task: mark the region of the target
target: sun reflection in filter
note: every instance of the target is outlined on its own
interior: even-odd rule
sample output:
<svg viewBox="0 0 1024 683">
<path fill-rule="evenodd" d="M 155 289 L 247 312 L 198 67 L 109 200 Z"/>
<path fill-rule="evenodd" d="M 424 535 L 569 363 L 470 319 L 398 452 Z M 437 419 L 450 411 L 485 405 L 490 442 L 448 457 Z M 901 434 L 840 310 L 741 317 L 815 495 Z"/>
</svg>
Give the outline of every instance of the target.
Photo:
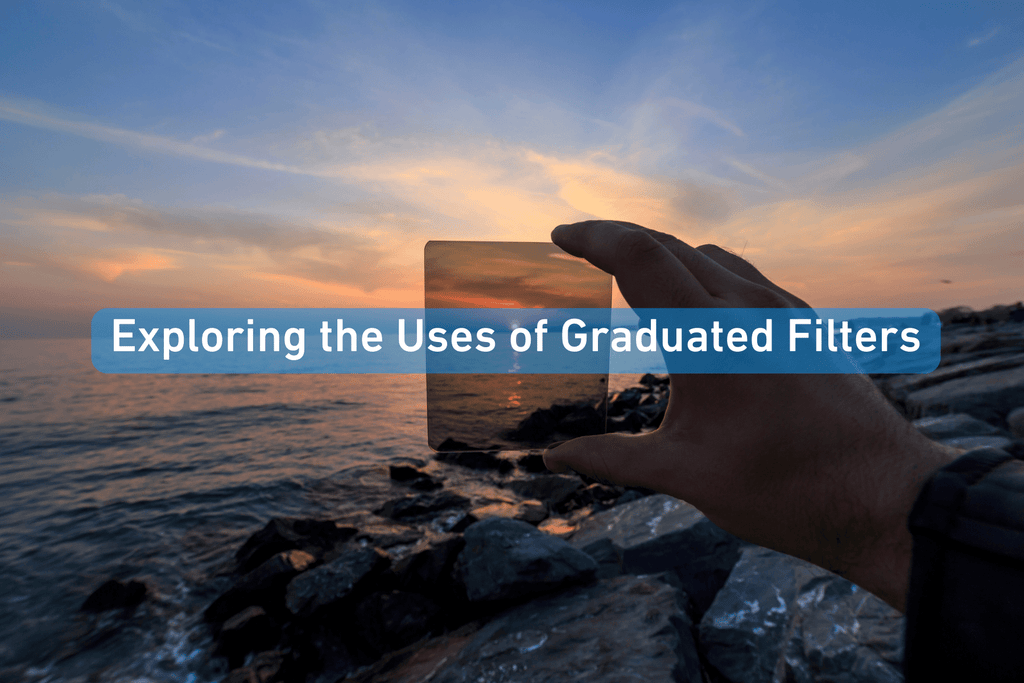
<svg viewBox="0 0 1024 683">
<path fill-rule="evenodd" d="M 563 309 L 582 308 L 611 309 L 612 277 L 583 260 L 568 255 L 551 243 L 430 241 L 424 248 L 424 309 L 474 308 L 479 309 L 510 309 L 508 316 L 493 320 L 492 327 L 508 334 L 537 317 L 514 309 Z M 554 406 L 601 405 L 601 432 L 604 425 L 604 400 L 607 387 L 607 374 L 522 374 L 521 354 L 512 349 L 503 374 L 431 374 L 431 356 L 427 356 L 426 376 L 428 445 L 435 450 L 518 450 L 544 447 L 550 442 L 567 438 L 557 431 L 541 433 L 541 428 L 521 429 L 525 421 L 536 411 L 548 411 Z M 550 421 L 541 420 L 538 424 L 546 430 Z M 557 340 L 553 333 L 547 343 L 554 344 Z M 578 427 L 569 437 L 582 435 Z"/>
</svg>

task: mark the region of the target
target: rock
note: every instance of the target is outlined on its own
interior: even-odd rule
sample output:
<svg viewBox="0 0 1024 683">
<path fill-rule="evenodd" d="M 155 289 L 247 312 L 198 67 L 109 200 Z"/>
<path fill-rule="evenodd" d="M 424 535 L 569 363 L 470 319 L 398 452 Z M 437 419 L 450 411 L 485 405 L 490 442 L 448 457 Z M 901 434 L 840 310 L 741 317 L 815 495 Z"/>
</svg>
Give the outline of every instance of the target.
<svg viewBox="0 0 1024 683">
<path fill-rule="evenodd" d="M 640 377 L 639 384 L 652 388 L 654 387 L 668 385 L 670 380 L 668 376 L 658 376 L 648 373 Z"/>
<path fill-rule="evenodd" d="M 329 520 L 305 518 L 274 518 L 269 521 L 264 528 L 252 535 L 236 553 L 237 570 L 242 573 L 248 573 L 273 556 L 283 551 L 303 549 L 315 556 L 321 556 L 335 545 L 343 542 L 355 535 L 357 529 L 350 527 L 340 527 L 333 521 Z"/>
<path fill-rule="evenodd" d="M 708 663 L 730 683 L 782 681 L 854 683 L 901 682 L 903 616 L 876 597 L 840 577 L 795 558 L 760 547 L 746 547 L 729 578 L 700 622 L 700 643 Z"/>
<path fill-rule="evenodd" d="M 642 430 L 648 423 L 649 417 L 642 412 L 635 410 L 631 410 L 621 417 L 609 418 L 607 425 L 607 430 L 609 433 L 616 432 L 625 432 L 636 433 Z"/>
<path fill-rule="evenodd" d="M 361 530 L 354 540 L 362 544 L 367 544 L 382 549 L 386 549 L 415 544 L 423 538 L 423 533 L 415 528 L 398 524 L 393 524 L 383 519 L 376 523 L 361 525 Z M 338 555 L 333 554 L 324 559 L 329 561 Z"/>
<path fill-rule="evenodd" d="M 621 572 L 631 574 L 648 574 L 671 570 L 678 575 L 681 586 L 691 598 L 697 614 L 703 614 L 728 576 L 739 556 L 740 541 L 712 523 L 692 505 L 663 494 L 650 496 L 595 514 L 584 520 L 569 540 L 573 546 L 589 553 L 596 553 L 595 544 L 611 542 L 617 557 L 621 559 Z M 611 560 L 607 550 L 601 550 L 600 554 L 606 564 Z M 601 570 L 606 573 L 611 571 L 607 566 Z"/>
<path fill-rule="evenodd" d="M 953 413 L 967 413 L 986 422 L 1002 424 L 1011 407 L 1024 404 L 1024 366 L 1004 371 L 964 377 L 910 393 L 905 400 L 906 409 L 911 417 L 923 417 Z"/>
<path fill-rule="evenodd" d="M 492 470 L 504 473 L 512 470 L 514 465 L 512 461 L 499 457 L 496 452 L 484 451 L 469 451 L 447 452 L 438 452 L 435 457 L 438 461 L 478 470 Z"/>
<path fill-rule="evenodd" d="M 512 600 L 539 594 L 572 583 L 582 583 L 593 578 L 598 567 L 591 557 L 560 539 L 541 532 L 525 522 L 499 518 L 492 518 L 475 523 L 467 529 L 464 535 L 466 543 L 458 558 L 457 572 L 465 587 L 468 599 L 473 602 L 507 600 Z"/>
<path fill-rule="evenodd" d="M 484 626 L 473 625 L 394 654 L 350 678 L 351 683 L 385 683 L 491 681 L 590 683 L 617 683 L 623 681 L 643 681 L 649 683 L 700 683 L 702 679 L 699 657 L 691 631 L 693 625 L 681 605 L 686 599 L 678 590 L 652 578 L 620 577 L 533 601 L 503 613 Z"/>
<path fill-rule="evenodd" d="M 437 602 L 422 594 L 400 591 L 390 591 L 385 593 L 374 593 L 363 600 L 356 608 L 354 615 L 359 625 L 360 639 L 373 651 L 380 654 L 400 648 L 423 638 L 439 627 L 442 608 Z"/>
<path fill-rule="evenodd" d="M 447 534 L 442 536 L 423 540 L 406 555 L 394 564 L 392 571 L 396 578 L 398 587 L 404 590 L 429 594 L 442 594 L 451 592 L 452 582 L 452 572 L 459 553 L 465 545 L 465 540 L 461 535 Z"/>
<path fill-rule="evenodd" d="M 445 439 L 436 449 L 438 452 L 452 451 L 467 451 L 472 448 L 467 443 L 453 439 L 450 437 Z"/>
<path fill-rule="evenodd" d="M 535 410 L 532 414 L 522 420 L 515 429 L 508 433 L 508 438 L 515 441 L 536 442 L 543 441 L 554 432 L 558 425 L 558 418 L 552 410 L 540 408 Z"/>
<path fill-rule="evenodd" d="M 1010 369 L 1024 365 L 1024 353 L 971 359 L 942 367 L 930 373 L 924 374 L 897 375 L 883 381 L 881 385 L 882 390 L 891 400 L 904 401 L 910 393 L 943 383 L 955 379 Z"/>
<path fill-rule="evenodd" d="M 1007 423 L 1012 434 L 1017 438 L 1024 439 L 1024 405 L 1011 411 L 1007 416 Z"/>
<path fill-rule="evenodd" d="M 573 411 L 564 417 L 558 422 L 557 431 L 573 437 L 605 433 L 605 416 L 589 404 Z"/>
<path fill-rule="evenodd" d="M 117 609 L 133 609 L 143 602 L 147 592 L 145 583 L 134 580 L 123 582 L 116 579 L 110 579 L 102 584 L 88 596 L 81 606 L 79 611 L 92 612 L 100 612 Z"/>
<path fill-rule="evenodd" d="M 636 407 L 645 395 L 644 391 L 638 388 L 631 388 L 616 394 L 610 399 L 607 413 L 609 417 L 619 416 Z"/>
<path fill-rule="evenodd" d="M 214 601 L 203 613 L 206 620 L 212 622 L 223 622 L 248 606 L 257 605 L 266 608 L 277 608 L 284 588 L 292 578 L 311 567 L 317 561 L 311 554 L 298 550 L 291 550 L 276 554 L 252 571 L 238 579 L 230 589 Z"/>
<path fill-rule="evenodd" d="M 376 548 L 358 548 L 342 555 L 328 563 L 297 576 L 288 583 L 285 599 L 285 604 L 289 612 L 295 615 L 310 614 L 320 608 L 356 595 L 365 586 L 369 579 L 381 574 L 389 565 L 390 561 L 386 553 Z"/>
<path fill-rule="evenodd" d="M 939 416 L 922 418 L 914 421 L 913 425 L 923 434 L 933 440 L 939 440 L 970 436 L 986 436 L 993 435 L 1000 436 L 1006 433 L 997 427 L 964 413 L 958 413 Z"/>
<path fill-rule="evenodd" d="M 999 448 L 1008 452 L 1015 452 L 1019 447 L 1019 442 L 1003 436 L 966 436 L 939 440 L 944 445 L 966 450 L 983 447 Z"/>
<path fill-rule="evenodd" d="M 406 482 L 425 477 L 429 477 L 429 474 L 420 468 L 407 465 L 395 465 L 389 465 L 389 475 L 392 480 Z"/>
<path fill-rule="evenodd" d="M 423 515 L 453 508 L 461 508 L 469 505 L 471 499 L 451 491 L 443 491 L 436 493 L 428 493 L 404 497 L 387 502 L 383 507 L 376 511 L 379 515 L 393 519 L 399 519 Z"/>
<path fill-rule="evenodd" d="M 539 501 L 529 500 L 518 504 L 500 503 L 494 503 L 471 510 L 470 514 L 478 521 L 495 517 L 524 521 L 535 525 L 547 518 L 548 514 L 546 506 Z"/>
<path fill-rule="evenodd" d="M 281 635 L 277 624 L 260 606 L 250 606 L 224 622 L 219 632 L 217 654 L 227 658 L 230 666 L 235 667 L 241 664 L 245 655 L 251 652 L 263 650 L 274 646 Z"/>
<path fill-rule="evenodd" d="M 553 475 L 513 481 L 509 486 L 515 493 L 524 498 L 540 500 L 552 508 L 556 507 L 564 503 L 585 486 L 579 477 L 570 475 Z"/>
</svg>

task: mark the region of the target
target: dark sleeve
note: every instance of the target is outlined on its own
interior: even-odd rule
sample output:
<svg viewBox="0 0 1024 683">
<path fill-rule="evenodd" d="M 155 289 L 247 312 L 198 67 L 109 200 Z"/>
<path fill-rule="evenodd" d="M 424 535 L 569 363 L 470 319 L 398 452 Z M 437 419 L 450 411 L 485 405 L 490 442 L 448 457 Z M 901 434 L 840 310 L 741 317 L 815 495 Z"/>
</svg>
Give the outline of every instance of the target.
<svg viewBox="0 0 1024 683">
<path fill-rule="evenodd" d="M 1024 463 L 995 448 L 973 449 L 939 471 L 928 481 L 915 503 L 908 524 L 913 537 L 913 556 L 906 614 L 905 667 L 907 683 L 948 680 L 969 681 L 1024 681 L 1024 568 Z"/>
</svg>

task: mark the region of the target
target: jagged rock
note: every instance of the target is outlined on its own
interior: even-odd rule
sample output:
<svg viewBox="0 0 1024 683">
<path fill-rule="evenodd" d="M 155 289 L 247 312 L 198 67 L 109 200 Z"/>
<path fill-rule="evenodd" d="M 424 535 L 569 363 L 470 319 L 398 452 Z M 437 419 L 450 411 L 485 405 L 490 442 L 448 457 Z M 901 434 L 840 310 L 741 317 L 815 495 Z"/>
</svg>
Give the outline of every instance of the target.
<svg viewBox="0 0 1024 683">
<path fill-rule="evenodd" d="M 739 556 L 740 541 L 712 523 L 692 505 L 659 493 L 585 518 L 568 541 L 575 547 L 602 557 L 602 573 L 610 573 L 611 556 L 607 550 L 607 542 L 611 541 L 616 556 L 621 559 L 621 572 L 633 574 L 647 574 L 671 570 L 678 575 L 681 586 L 692 599 L 697 614 L 703 614 L 726 579 Z"/>
<path fill-rule="evenodd" d="M 528 500 L 517 504 L 501 503 L 494 503 L 473 509 L 470 514 L 478 521 L 494 517 L 521 520 L 535 525 L 547 518 L 548 514 L 547 507 L 538 500 Z"/>
<path fill-rule="evenodd" d="M 605 419 L 603 414 L 590 405 L 586 405 L 575 410 L 564 417 L 558 422 L 557 431 L 573 437 L 604 433 Z"/>
<path fill-rule="evenodd" d="M 457 572 L 465 587 L 467 597 L 474 602 L 518 599 L 542 593 L 568 584 L 586 582 L 594 577 L 597 566 L 591 557 L 560 539 L 539 531 L 525 522 L 500 518 L 492 518 L 472 524 L 464 534 L 466 545 L 459 555 Z"/>
<path fill-rule="evenodd" d="M 232 667 L 238 666 L 246 654 L 272 647 L 277 643 L 280 633 L 278 624 L 260 606 L 250 606 L 224 622 L 219 632 L 217 654 L 226 657 Z"/>
<path fill-rule="evenodd" d="M 422 594 L 400 591 L 390 591 L 385 593 L 374 593 L 363 600 L 355 609 L 355 617 L 359 625 L 360 639 L 372 650 L 377 653 L 387 652 L 403 647 L 420 639 L 439 628 L 442 609 L 437 602 Z"/>
<path fill-rule="evenodd" d="M 568 683 L 609 683 L 634 680 L 649 683 L 702 683 L 699 658 L 691 631 L 693 625 L 682 606 L 686 597 L 676 589 L 657 580 L 630 576 L 606 580 L 590 586 L 572 589 L 547 598 L 541 598 L 501 614 L 483 627 L 473 624 L 451 634 L 397 652 L 349 679 L 353 683 L 404 683 L 428 680 L 432 683 L 459 683 L 467 681 L 515 681 L 519 683 L 563 682 Z"/>
<path fill-rule="evenodd" d="M 248 573 L 273 556 L 284 551 L 301 549 L 315 556 L 321 556 L 335 545 L 343 542 L 355 535 L 357 529 L 350 527 L 339 527 L 334 521 L 318 519 L 298 518 L 275 518 L 266 523 L 265 527 L 251 536 L 236 553 L 237 570 L 242 573 Z"/>
<path fill-rule="evenodd" d="M 361 530 L 353 540 L 362 544 L 371 545 L 378 548 L 386 549 L 415 544 L 423 538 L 423 532 L 413 527 L 391 523 L 386 520 L 382 519 L 376 523 L 361 525 Z M 338 555 L 333 553 L 324 559 L 329 561 Z"/>
<path fill-rule="evenodd" d="M 618 432 L 625 432 L 636 433 L 642 430 L 648 423 L 649 417 L 642 412 L 635 410 L 631 410 L 621 417 L 609 418 L 607 425 L 607 430 L 609 433 Z"/>
<path fill-rule="evenodd" d="M 1011 411 L 1007 416 L 1007 420 L 1008 426 L 1012 434 L 1017 438 L 1024 439 L 1024 405 Z"/>
<path fill-rule="evenodd" d="M 516 428 L 508 433 L 508 438 L 515 441 L 538 442 L 542 441 L 552 434 L 557 427 L 559 418 L 552 409 L 539 408 L 521 421 Z"/>
<path fill-rule="evenodd" d="M 309 614 L 320 608 L 352 596 L 358 592 L 370 579 L 381 574 L 390 565 L 390 560 L 386 553 L 376 548 L 367 547 L 355 549 L 342 555 L 328 563 L 297 576 L 288 583 L 285 598 L 285 604 L 289 612 L 296 615 Z"/>
<path fill-rule="evenodd" d="M 101 612 L 116 609 L 133 609 L 143 602 L 147 592 L 145 583 L 134 580 L 123 582 L 116 579 L 110 579 L 102 584 L 88 596 L 79 609 L 86 612 Z"/>
<path fill-rule="evenodd" d="M 1024 366 L 1003 371 L 964 377 L 912 392 L 905 399 L 906 408 L 911 417 L 924 417 L 956 412 L 969 414 L 987 422 L 1002 424 L 1011 406 L 1024 405 Z"/>
<path fill-rule="evenodd" d="M 436 493 L 428 493 L 412 496 L 408 496 L 387 502 L 377 513 L 391 519 L 399 519 L 423 515 L 453 508 L 461 508 L 469 505 L 471 499 L 451 491 L 443 491 Z"/>
<path fill-rule="evenodd" d="M 505 473 L 513 469 L 514 465 L 512 461 L 499 457 L 496 452 L 484 451 L 455 451 L 451 452 L 441 451 L 436 454 L 435 458 L 441 462 L 457 465 L 471 469 L 484 470 L 492 470 Z"/>
<path fill-rule="evenodd" d="M 266 608 L 276 608 L 286 586 L 292 578 L 310 568 L 317 561 L 311 554 L 299 550 L 291 550 L 278 553 L 247 574 L 241 576 L 230 589 L 218 598 L 205 610 L 204 616 L 208 622 L 223 622 L 248 606 L 257 605 Z"/>
<path fill-rule="evenodd" d="M 752 683 L 781 681 L 855 683 L 901 682 L 903 616 L 877 598 L 844 579 L 798 559 L 760 547 L 746 547 L 729 578 L 700 622 L 700 642 L 708 662 L 725 680 L 734 683 Z"/>
<path fill-rule="evenodd" d="M 523 498 L 540 500 L 553 508 L 563 504 L 586 485 L 579 477 L 568 475 L 553 475 L 513 481 L 509 486 L 512 490 Z"/>
</svg>

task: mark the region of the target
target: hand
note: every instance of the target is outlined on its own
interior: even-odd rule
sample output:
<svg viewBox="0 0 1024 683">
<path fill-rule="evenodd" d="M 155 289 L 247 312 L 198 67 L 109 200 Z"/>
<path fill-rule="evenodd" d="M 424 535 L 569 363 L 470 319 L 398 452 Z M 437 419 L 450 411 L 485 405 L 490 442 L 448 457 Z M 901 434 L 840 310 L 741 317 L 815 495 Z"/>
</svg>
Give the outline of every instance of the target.
<svg viewBox="0 0 1024 683">
<path fill-rule="evenodd" d="M 912 542 L 906 523 L 913 503 L 927 477 L 954 457 L 951 451 L 929 441 L 892 408 L 867 377 L 859 375 L 672 375 L 670 400 L 661 427 L 650 434 L 588 436 L 572 440 L 544 453 L 545 464 L 553 471 L 573 470 L 617 483 L 651 488 L 690 502 L 722 528 L 745 540 L 808 560 L 851 579 L 902 611 L 907 588 Z M 671 236 L 625 222 L 589 221 L 555 228 L 551 238 L 559 247 L 614 275 L 627 302 L 634 308 L 809 307 L 805 302 L 775 285 L 745 260 L 712 244 L 694 248 Z"/>
</svg>

